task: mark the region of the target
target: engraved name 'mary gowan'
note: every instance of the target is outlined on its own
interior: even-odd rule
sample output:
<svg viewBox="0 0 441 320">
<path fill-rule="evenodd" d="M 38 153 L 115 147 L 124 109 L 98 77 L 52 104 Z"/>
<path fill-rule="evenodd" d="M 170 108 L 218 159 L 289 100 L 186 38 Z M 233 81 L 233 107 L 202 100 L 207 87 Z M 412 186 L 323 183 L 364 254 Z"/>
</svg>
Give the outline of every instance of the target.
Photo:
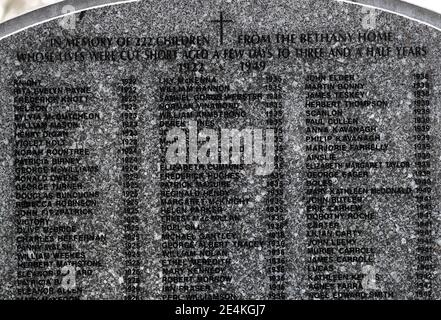
<svg viewBox="0 0 441 320">
<path fill-rule="evenodd" d="M 246 128 L 241 130 L 221 128 L 216 130 L 214 129 L 205 129 L 198 132 L 197 121 L 188 121 L 187 130 L 175 127 L 169 130 L 166 137 L 167 141 L 171 142 L 168 146 L 166 153 L 166 159 L 169 164 L 243 164 L 249 165 L 256 164 L 256 175 L 270 175 L 274 170 L 274 159 L 275 155 L 274 138 L 274 129 L 256 129 Z"/>
</svg>

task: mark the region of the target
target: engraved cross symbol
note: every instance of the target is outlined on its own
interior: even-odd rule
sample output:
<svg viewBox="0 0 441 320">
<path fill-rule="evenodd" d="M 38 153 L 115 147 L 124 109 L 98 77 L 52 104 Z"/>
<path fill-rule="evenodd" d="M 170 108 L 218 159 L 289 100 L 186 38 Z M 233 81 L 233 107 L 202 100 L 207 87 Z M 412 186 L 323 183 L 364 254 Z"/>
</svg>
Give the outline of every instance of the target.
<svg viewBox="0 0 441 320">
<path fill-rule="evenodd" d="M 220 18 L 217 20 L 211 20 L 212 23 L 219 23 L 220 27 L 220 44 L 223 45 L 224 31 L 224 24 L 227 23 L 231 23 L 234 21 L 232 20 L 228 20 L 224 19 L 223 13 L 221 10 L 220 14 Z"/>
</svg>

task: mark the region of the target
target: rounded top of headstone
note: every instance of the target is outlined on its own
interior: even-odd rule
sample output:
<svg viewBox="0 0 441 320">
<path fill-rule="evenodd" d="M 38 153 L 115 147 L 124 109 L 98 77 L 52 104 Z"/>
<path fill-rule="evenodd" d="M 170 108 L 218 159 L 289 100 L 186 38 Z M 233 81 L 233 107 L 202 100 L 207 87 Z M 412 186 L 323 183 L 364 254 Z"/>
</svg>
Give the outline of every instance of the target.
<svg viewBox="0 0 441 320">
<path fill-rule="evenodd" d="M 97 8 L 120 4 L 127 4 L 135 2 L 145 2 L 148 6 L 153 5 L 152 1 L 138 0 L 66 0 L 27 13 L 16 18 L 12 19 L 0 24 L 0 40 L 34 26 L 75 13 L 78 13 Z M 346 4 L 352 4 L 370 7 L 391 13 L 396 14 L 429 26 L 441 31 L 441 14 L 413 4 L 398 0 L 330 0 L 330 2 L 336 2 Z M 303 0 L 300 2 L 306 2 Z"/>
</svg>

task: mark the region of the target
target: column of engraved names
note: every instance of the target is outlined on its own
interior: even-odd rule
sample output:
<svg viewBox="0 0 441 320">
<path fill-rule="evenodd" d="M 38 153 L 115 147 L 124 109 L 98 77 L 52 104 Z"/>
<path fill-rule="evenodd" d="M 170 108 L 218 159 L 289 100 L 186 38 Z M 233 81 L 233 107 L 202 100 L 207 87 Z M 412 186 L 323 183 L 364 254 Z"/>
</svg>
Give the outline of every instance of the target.
<svg viewBox="0 0 441 320">
<path fill-rule="evenodd" d="M 433 156 L 432 149 L 433 137 L 430 133 L 432 120 L 431 112 L 431 75 L 428 73 L 417 73 L 413 75 L 413 92 L 414 100 L 412 101 L 414 117 L 414 156 L 415 162 L 414 179 L 416 186 L 414 197 L 415 197 L 417 209 L 416 214 L 416 237 L 417 235 L 415 285 L 416 283 L 415 296 L 418 299 L 428 299 L 432 298 L 434 272 L 436 269 L 434 256 L 433 221 L 433 208 L 432 197 L 433 187 L 432 162 Z"/>
<path fill-rule="evenodd" d="M 87 148 L 71 146 L 70 138 L 82 123 L 99 119 L 99 114 L 92 112 L 76 112 L 70 110 L 70 106 L 76 106 L 80 103 L 87 103 L 92 97 L 90 87 L 49 87 L 44 85 L 40 79 L 14 80 L 14 99 L 15 131 L 14 154 L 17 239 L 17 297 L 21 299 L 77 299 L 81 297 L 82 289 L 78 281 L 81 276 L 90 276 L 96 267 L 101 267 L 101 262 L 87 256 L 85 250 L 80 247 L 83 243 L 105 241 L 105 237 L 89 233 L 81 233 L 79 224 L 74 221 L 79 218 L 93 216 L 99 192 L 88 188 L 81 178 L 83 174 L 94 175 L 98 170 L 97 165 L 86 165 L 81 162 L 91 153 Z"/>
<path fill-rule="evenodd" d="M 223 101 L 230 88 L 211 76 L 196 77 L 190 73 L 184 73 L 179 76 L 171 78 L 163 78 L 160 85 L 159 114 L 161 145 L 160 182 L 161 217 L 162 223 L 162 263 L 163 299 L 231 299 L 236 297 L 229 289 L 232 277 L 228 273 L 231 264 L 230 247 L 237 236 L 234 230 L 234 224 L 241 218 L 236 214 L 227 213 L 228 206 L 245 205 L 248 200 L 243 196 L 232 195 L 232 182 L 238 180 L 240 165 L 219 164 L 218 149 L 218 141 L 221 121 L 241 117 L 242 113 L 237 109 L 238 103 Z"/>
<path fill-rule="evenodd" d="M 266 204 L 268 231 L 268 274 L 270 281 L 268 299 L 286 299 L 286 259 L 285 255 L 286 249 L 286 228 L 287 224 L 285 199 L 284 198 L 284 159 L 283 155 L 284 149 L 283 132 L 285 124 L 284 120 L 282 86 L 283 80 L 281 76 L 270 74 L 266 76 L 267 98 L 264 103 L 266 108 L 267 122 L 268 127 L 274 128 L 275 153 L 274 164 L 274 172 L 268 177 L 267 184 L 267 189 L 268 195 L 265 202 Z"/>
<path fill-rule="evenodd" d="M 122 80 L 119 86 L 119 90 L 121 106 L 121 139 L 122 145 L 120 150 L 122 166 L 122 196 L 123 206 L 122 211 L 124 234 L 124 254 L 125 258 L 124 263 L 124 278 L 125 300 L 137 300 L 142 299 L 141 284 L 141 250 L 140 217 L 139 199 L 140 193 L 140 165 L 141 161 L 139 147 L 139 112 L 138 89 L 137 78 L 130 77 Z"/>
<path fill-rule="evenodd" d="M 308 257 L 306 263 L 308 278 L 307 298 L 317 299 L 360 299 L 382 295 L 372 282 L 367 289 L 363 284 L 367 277 L 374 277 L 375 249 L 362 243 L 362 235 L 369 235 L 369 230 L 362 226 L 373 219 L 375 215 L 364 208 L 364 196 L 377 191 L 365 187 L 367 180 L 371 174 L 382 167 L 381 162 L 368 160 L 364 154 L 371 154 L 375 152 L 386 152 L 388 145 L 382 142 L 377 126 L 361 122 L 356 110 L 372 106 L 387 106 L 387 101 L 376 101 L 366 100 L 365 84 L 357 81 L 355 75 L 350 74 L 332 75 L 307 75 L 305 89 L 307 97 L 305 105 L 306 143 L 306 190 L 305 195 L 307 228 L 306 232 Z"/>
</svg>

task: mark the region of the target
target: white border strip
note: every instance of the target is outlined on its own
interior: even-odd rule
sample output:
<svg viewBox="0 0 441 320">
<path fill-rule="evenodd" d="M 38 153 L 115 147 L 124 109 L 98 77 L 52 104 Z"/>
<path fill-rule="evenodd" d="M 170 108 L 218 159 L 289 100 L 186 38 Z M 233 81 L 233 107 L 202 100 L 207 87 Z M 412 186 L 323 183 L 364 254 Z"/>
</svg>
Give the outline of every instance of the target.
<svg viewBox="0 0 441 320">
<path fill-rule="evenodd" d="M 122 4 L 138 2 L 142 0 L 123 0 L 121 1 L 104 4 L 89 7 L 81 9 L 71 12 L 46 19 L 17 30 L 9 34 L 2 37 L 0 37 L 0 41 L 6 38 L 14 35 L 21 32 L 33 27 L 64 17 L 75 14 L 85 11 L 96 9 L 109 6 Z M 62 1 L 56 4 L 60 5 L 64 2 Z M 43 9 L 45 9 L 43 7 L 36 10 Z"/>
<path fill-rule="evenodd" d="M 372 5 L 365 4 L 358 2 L 353 2 L 349 0 L 333 0 L 337 2 L 350 4 L 354 5 L 358 5 L 364 7 L 368 7 L 374 9 L 380 10 L 386 12 L 400 16 L 408 19 L 425 25 L 433 28 L 441 32 L 441 28 L 435 26 L 429 23 L 417 19 L 401 13 L 387 9 L 381 7 L 377 7 Z M 431 11 L 431 10 L 423 8 L 424 7 L 418 7 L 420 8 Z"/>
</svg>

